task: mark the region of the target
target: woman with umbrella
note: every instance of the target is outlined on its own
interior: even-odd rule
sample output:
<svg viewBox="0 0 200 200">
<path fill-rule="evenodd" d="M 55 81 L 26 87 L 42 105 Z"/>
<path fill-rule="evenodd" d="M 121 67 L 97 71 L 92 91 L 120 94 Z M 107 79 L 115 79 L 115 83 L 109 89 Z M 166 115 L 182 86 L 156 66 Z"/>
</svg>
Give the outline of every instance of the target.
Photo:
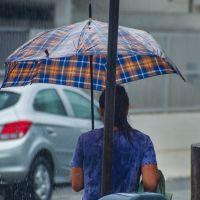
<svg viewBox="0 0 200 200">
<path fill-rule="evenodd" d="M 159 180 L 159 176 L 154 148 L 150 138 L 146 135 L 130 126 L 127 120 L 128 109 L 129 105 L 129 99 L 124 87 L 117 85 L 116 89 L 115 112 L 114 129 L 112 144 L 113 142 L 112 159 L 112 193 L 129 192 L 137 191 L 141 175 L 145 191 L 155 191 Z M 71 163 L 72 168 L 71 171 L 71 176 L 72 186 L 75 191 L 79 191 L 84 188 L 83 200 L 95 200 L 101 198 L 101 173 L 103 149 L 103 129 L 95 129 L 80 136 Z M 105 96 L 105 92 L 104 90 L 99 99 L 101 117 L 104 121 Z"/>
</svg>

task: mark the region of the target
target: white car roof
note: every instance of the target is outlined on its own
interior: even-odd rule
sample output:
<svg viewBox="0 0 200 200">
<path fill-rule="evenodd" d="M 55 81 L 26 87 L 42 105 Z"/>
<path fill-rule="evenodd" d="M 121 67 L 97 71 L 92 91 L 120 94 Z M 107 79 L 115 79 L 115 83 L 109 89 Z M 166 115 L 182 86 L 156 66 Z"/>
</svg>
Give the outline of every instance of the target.
<svg viewBox="0 0 200 200">
<path fill-rule="evenodd" d="M 51 88 L 60 89 L 67 89 L 73 91 L 82 95 L 90 99 L 90 95 L 89 95 L 85 92 L 79 88 L 69 86 L 61 85 L 52 84 L 44 83 L 35 83 L 33 84 L 24 86 L 20 86 L 12 87 L 2 88 L 0 91 L 8 91 L 17 93 L 22 94 L 26 96 L 32 95 L 32 91 L 38 90 Z M 95 99 L 93 104 L 98 105 L 98 103 Z"/>
<path fill-rule="evenodd" d="M 0 91 L 11 91 L 19 93 L 29 92 L 27 91 L 35 90 L 37 88 L 43 89 L 50 88 L 56 88 L 60 89 L 58 88 L 69 89 L 75 91 L 80 91 L 80 89 L 78 88 L 67 86 L 61 85 L 40 83 L 35 83 L 33 84 L 24 86 L 20 86 L 12 87 L 2 88 Z"/>
</svg>

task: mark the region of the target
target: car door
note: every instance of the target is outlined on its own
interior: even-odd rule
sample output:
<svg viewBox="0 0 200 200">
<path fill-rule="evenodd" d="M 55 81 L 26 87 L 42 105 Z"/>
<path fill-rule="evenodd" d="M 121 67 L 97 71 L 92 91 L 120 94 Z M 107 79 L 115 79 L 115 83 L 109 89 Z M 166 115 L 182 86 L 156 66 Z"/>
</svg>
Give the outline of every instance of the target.
<svg viewBox="0 0 200 200">
<path fill-rule="evenodd" d="M 77 124 L 76 125 L 76 129 L 77 127 L 81 133 L 91 130 L 92 123 L 91 116 L 91 104 L 89 96 L 81 92 L 71 90 L 63 89 L 64 94 L 68 101 L 71 107 L 73 114 L 73 123 Z M 99 116 L 98 108 L 96 104 L 94 104 L 94 122 L 95 128 L 97 128 L 102 127 L 102 123 L 100 119 L 100 114 Z"/>
<path fill-rule="evenodd" d="M 77 131 L 74 128 L 75 124 L 71 122 L 71 117 L 68 116 L 68 112 L 61 99 L 56 89 L 51 88 L 49 89 L 43 89 L 39 91 L 36 95 L 34 99 L 33 106 L 36 113 L 37 111 L 37 120 L 40 124 L 43 130 L 44 136 L 48 143 L 53 147 L 56 157 L 56 178 L 58 182 L 63 182 L 63 180 L 67 181 L 67 177 L 69 174 L 69 165 L 76 140 L 72 142 L 71 135 L 76 135 Z M 71 147 L 71 143 L 73 143 L 73 148 Z M 80 136 L 80 130 L 79 133 Z"/>
</svg>

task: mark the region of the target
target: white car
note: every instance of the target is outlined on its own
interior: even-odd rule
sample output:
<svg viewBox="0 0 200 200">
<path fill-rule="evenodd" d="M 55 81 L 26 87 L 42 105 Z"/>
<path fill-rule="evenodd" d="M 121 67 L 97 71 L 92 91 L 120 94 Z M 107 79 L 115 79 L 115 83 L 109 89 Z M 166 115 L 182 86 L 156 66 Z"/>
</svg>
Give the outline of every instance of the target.
<svg viewBox="0 0 200 200">
<path fill-rule="evenodd" d="M 51 196 L 53 185 L 56 184 L 69 182 L 70 161 L 79 135 L 91 129 L 91 109 L 90 96 L 78 89 L 70 87 L 47 84 L 34 84 L 29 86 L 8 88 L 0 90 L 0 187 L 6 189 L 1 192 L 8 199 L 22 199 L 21 195 L 28 195 L 29 199 L 34 200 L 49 200 Z M 98 104 L 95 100 L 94 105 L 95 127 L 103 127 L 98 112 Z M 4 185 L 9 187 L 3 187 Z"/>
</svg>

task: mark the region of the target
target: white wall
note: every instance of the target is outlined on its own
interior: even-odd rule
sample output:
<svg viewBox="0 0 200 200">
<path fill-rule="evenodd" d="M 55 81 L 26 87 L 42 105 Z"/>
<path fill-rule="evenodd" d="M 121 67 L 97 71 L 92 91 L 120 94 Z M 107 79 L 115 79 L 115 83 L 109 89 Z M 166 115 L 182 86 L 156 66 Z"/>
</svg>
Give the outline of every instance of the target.
<svg viewBox="0 0 200 200">
<path fill-rule="evenodd" d="M 56 27 L 62 26 L 71 23 L 71 17 L 72 7 L 71 0 L 59 0 L 55 1 L 55 14 L 54 23 Z"/>
<path fill-rule="evenodd" d="M 189 0 L 138 0 L 122 0 L 120 5 L 121 11 L 128 12 L 126 11 L 141 12 L 167 12 L 165 13 L 172 12 L 179 12 L 184 13 L 188 12 L 188 5 Z"/>
<path fill-rule="evenodd" d="M 190 176 L 191 166 L 191 161 L 190 152 L 191 144 L 196 143 L 200 143 L 200 128 L 199 124 L 200 120 L 200 113 L 194 113 L 182 113 L 160 114 L 151 114 L 131 115 L 129 120 L 133 127 L 142 131 L 150 136 L 154 144 L 157 156 L 158 166 L 163 172 L 166 178 L 185 177 Z"/>
</svg>

